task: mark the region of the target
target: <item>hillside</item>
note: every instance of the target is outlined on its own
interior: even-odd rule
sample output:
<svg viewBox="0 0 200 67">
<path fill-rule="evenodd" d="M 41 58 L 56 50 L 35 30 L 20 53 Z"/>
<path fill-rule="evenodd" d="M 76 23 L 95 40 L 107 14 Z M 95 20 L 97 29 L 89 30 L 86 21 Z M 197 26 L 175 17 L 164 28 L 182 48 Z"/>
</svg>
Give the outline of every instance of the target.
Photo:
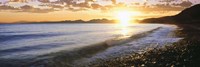
<svg viewBox="0 0 200 67">
<path fill-rule="evenodd" d="M 187 23 L 192 24 L 198 24 L 196 23 L 200 22 L 200 4 L 196 4 L 198 5 L 195 5 L 189 8 L 187 8 L 182 11 L 178 14 L 173 16 L 169 16 L 157 18 L 151 18 L 145 19 L 139 22 L 144 23 L 174 23 L 172 24 L 176 23 L 175 24 L 185 23 L 189 24 Z"/>
</svg>

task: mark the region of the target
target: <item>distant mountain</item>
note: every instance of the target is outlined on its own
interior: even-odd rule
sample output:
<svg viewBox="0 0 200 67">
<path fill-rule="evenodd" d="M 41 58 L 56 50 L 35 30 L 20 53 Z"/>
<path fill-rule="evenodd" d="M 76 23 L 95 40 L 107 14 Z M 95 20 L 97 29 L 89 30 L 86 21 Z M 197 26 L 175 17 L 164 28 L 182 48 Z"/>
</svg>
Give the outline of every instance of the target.
<svg viewBox="0 0 200 67">
<path fill-rule="evenodd" d="M 157 18 L 151 18 L 145 19 L 139 22 L 144 23 L 189 23 L 193 24 L 200 23 L 200 4 L 196 4 L 198 5 L 195 5 L 189 8 L 187 8 L 182 11 L 178 14 L 173 16 L 169 16 Z"/>
<path fill-rule="evenodd" d="M 94 19 L 87 21 L 79 20 L 69 21 L 71 20 L 61 21 L 55 23 L 115 23 L 115 21 L 114 20 L 102 19 Z"/>
<path fill-rule="evenodd" d="M 24 21 L 16 22 L 14 23 L 25 23 L 25 24 L 29 23 L 33 24 L 32 23 L 38 24 L 47 23 L 116 23 L 116 21 L 114 20 L 103 19 L 105 18 L 101 19 L 93 19 L 88 21 L 80 20 L 71 20 L 57 21 L 48 21 L 34 22 L 28 22 Z"/>
</svg>

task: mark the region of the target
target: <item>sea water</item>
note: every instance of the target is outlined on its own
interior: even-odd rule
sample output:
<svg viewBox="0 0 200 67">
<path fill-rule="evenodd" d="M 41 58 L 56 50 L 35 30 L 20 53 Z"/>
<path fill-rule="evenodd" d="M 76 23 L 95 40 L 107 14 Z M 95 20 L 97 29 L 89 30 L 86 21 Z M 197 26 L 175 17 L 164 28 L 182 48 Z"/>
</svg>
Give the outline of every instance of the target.
<svg viewBox="0 0 200 67">
<path fill-rule="evenodd" d="M 148 44 L 149 42 L 157 44 L 158 43 L 165 44 L 163 43 L 174 42 L 178 40 L 176 39 L 171 39 L 166 37 L 169 33 L 176 29 L 176 26 L 172 25 L 154 24 L 131 24 L 127 26 L 123 26 L 116 24 L 111 24 L 89 23 L 78 23 L 74 24 L 70 23 L 60 23 L 46 24 L 42 23 L 44 24 L 0 24 L 0 59 L 25 59 L 32 58 L 53 53 L 57 53 L 61 51 L 72 51 L 78 48 L 82 48 L 86 46 L 91 46 L 96 43 L 103 42 L 112 39 L 125 37 L 126 38 L 143 33 L 149 31 L 153 30 L 157 28 L 162 28 L 153 32 L 147 36 L 142 38 L 141 39 L 136 41 L 132 41 L 125 44 L 129 44 L 129 46 L 125 45 L 112 46 L 103 52 L 100 53 L 93 57 L 104 57 L 111 54 L 122 55 L 119 53 L 125 53 L 130 50 L 128 49 L 136 50 L 142 46 L 145 46 L 142 44 Z"/>
</svg>

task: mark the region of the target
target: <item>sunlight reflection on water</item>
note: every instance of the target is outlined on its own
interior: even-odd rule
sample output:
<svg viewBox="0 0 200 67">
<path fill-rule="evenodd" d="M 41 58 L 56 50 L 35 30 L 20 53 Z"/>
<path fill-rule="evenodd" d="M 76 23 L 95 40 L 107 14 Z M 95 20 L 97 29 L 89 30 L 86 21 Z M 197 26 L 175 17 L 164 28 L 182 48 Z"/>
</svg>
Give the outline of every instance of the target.
<svg viewBox="0 0 200 67">
<path fill-rule="evenodd" d="M 121 33 L 123 37 L 130 37 L 129 31 L 131 31 L 126 27 L 125 27 L 121 29 L 120 33 Z"/>
<path fill-rule="evenodd" d="M 118 27 L 120 30 L 116 33 L 121 35 L 120 36 L 120 37 L 125 38 L 129 37 L 133 34 L 131 34 L 133 31 L 135 29 L 131 29 L 131 26 L 134 24 L 125 24 L 125 25 L 120 23 L 115 26 Z M 132 31 L 132 32 L 131 32 L 131 31 Z"/>
<path fill-rule="evenodd" d="M 0 25 L 0 28 L 4 28 L 0 30 L 0 40 L 0 58 L 20 58 L 25 57 L 42 55 L 57 52 L 64 50 L 71 50 L 82 47 L 87 46 L 100 42 L 104 42 L 105 40 L 109 40 L 115 38 L 126 38 L 139 33 L 154 29 L 163 25 L 149 24 L 129 24 L 128 26 L 124 26 L 119 24 L 14 24 L 10 25 Z"/>
</svg>

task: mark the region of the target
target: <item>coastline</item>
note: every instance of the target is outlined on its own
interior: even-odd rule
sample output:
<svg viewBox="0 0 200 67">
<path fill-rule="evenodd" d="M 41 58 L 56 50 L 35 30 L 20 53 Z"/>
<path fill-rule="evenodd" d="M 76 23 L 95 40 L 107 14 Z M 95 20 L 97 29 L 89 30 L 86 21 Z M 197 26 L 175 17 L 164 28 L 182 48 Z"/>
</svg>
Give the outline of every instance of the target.
<svg viewBox="0 0 200 67">
<path fill-rule="evenodd" d="M 68 66 L 73 67 L 73 64 L 71 64 L 73 61 L 78 60 L 82 58 L 89 57 L 91 57 L 96 54 L 100 53 L 104 51 L 108 48 L 115 46 L 123 45 L 125 43 L 132 41 L 137 40 L 144 37 L 149 36 L 147 35 L 151 34 L 156 31 L 160 30 L 161 27 L 159 27 L 145 32 L 143 32 L 136 34 L 129 36 L 131 37 L 123 38 L 119 38 L 119 39 L 117 38 L 105 40 L 104 42 L 100 42 L 92 45 L 83 47 L 72 51 L 63 51 L 56 53 L 48 54 L 48 56 L 52 56 L 52 58 L 48 59 L 47 57 L 45 60 L 45 58 L 41 60 L 37 60 L 26 65 L 24 66 L 36 66 L 36 67 L 41 65 L 44 66 L 52 67 L 55 66 L 63 67 L 64 66 Z M 39 56 L 39 58 L 45 57 L 46 55 L 42 56 Z M 172 26 L 170 25 L 169 25 L 170 27 Z M 168 26 L 167 24 L 166 26 Z"/>
<path fill-rule="evenodd" d="M 174 67 L 178 66 L 183 67 L 191 67 L 200 66 L 200 64 L 197 62 L 200 62 L 200 55 L 198 51 L 200 50 L 200 45 L 199 47 L 200 41 L 200 36 L 198 36 L 200 33 L 200 29 L 186 24 L 175 24 L 181 28 L 181 29 L 175 31 L 176 35 L 176 36 L 185 38 L 181 40 L 172 44 L 161 48 L 157 48 L 151 49 L 145 52 L 140 54 L 138 53 L 133 53 L 132 55 L 120 57 L 103 62 L 99 64 L 93 64 L 89 66 L 102 67 L 138 67 L 147 67 L 151 66 L 166 67 Z M 195 25 L 198 26 L 200 25 Z"/>
<path fill-rule="evenodd" d="M 177 29 L 175 30 L 176 36 L 185 38 L 171 45 L 168 45 L 164 47 L 158 48 L 154 47 L 156 48 L 150 49 L 148 50 L 143 53 L 138 53 L 132 52 L 132 54 L 130 55 L 126 55 L 118 57 L 113 59 L 109 59 L 105 61 L 98 63 L 90 64 L 87 66 L 85 67 L 117 67 L 126 66 L 124 67 L 134 66 L 138 67 L 143 66 L 191 66 L 191 64 L 194 65 L 200 66 L 197 62 L 199 62 L 198 53 L 199 48 L 198 44 L 200 43 L 199 40 L 200 40 L 198 35 L 199 33 L 200 28 L 198 28 L 199 25 L 194 26 L 196 25 L 179 24 L 175 24 L 181 29 Z M 82 54 L 82 55 L 78 57 L 76 57 L 68 59 L 63 59 L 66 58 L 73 57 L 70 52 L 69 56 L 64 55 L 60 55 L 59 53 L 53 54 L 57 56 L 58 57 L 52 60 L 51 59 L 45 60 L 41 63 L 40 61 L 34 61 L 32 65 L 32 62 L 24 65 L 22 62 L 22 66 L 28 67 L 33 65 L 34 66 L 41 66 L 41 65 L 45 67 L 48 66 L 49 67 L 57 66 L 61 67 L 65 66 L 69 66 L 74 67 L 67 63 L 65 62 L 70 62 L 74 60 L 75 58 L 77 59 L 81 58 L 81 56 L 83 56 L 89 57 L 97 53 L 98 52 L 100 52 L 106 48 L 109 47 L 106 43 L 100 43 L 96 45 L 98 46 L 88 46 L 92 49 L 88 49 L 88 47 L 86 47 L 85 52 L 80 50 L 76 50 L 79 52 L 76 54 Z M 89 53 L 86 51 L 88 51 L 92 54 L 88 55 L 84 55 L 84 53 Z M 154 31 L 149 31 L 150 33 Z M 63 53 L 66 53 L 64 50 Z M 56 63 L 53 62 L 56 61 Z M 99 47 L 101 48 L 96 48 Z M 190 55 L 193 54 L 195 55 Z M 135 38 L 134 36 L 133 38 Z M 194 50 L 194 54 L 193 52 Z M 62 52 L 60 53 L 62 54 Z M 10 66 L 12 66 L 11 64 Z M 16 65 L 15 67 L 17 67 Z M 104 46 L 101 46 L 102 45 Z M 97 51 L 94 51 L 95 50 Z M 49 64 L 51 65 L 48 65 Z"/>
<path fill-rule="evenodd" d="M 16 58 L 16 61 L 15 58 L 16 57 L 18 56 L 13 56 L 13 60 L 12 57 L 9 59 L 4 59 L 0 61 L 1 63 L 0 65 L 4 67 L 8 67 L 6 66 L 13 67 L 17 67 L 26 66 L 26 67 L 34 65 L 36 66 L 45 65 L 49 64 L 49 66 L 53 66 L 53 64 L 57 66 L 59 65 L 63 65 L 63 63 L 68 64 L 70 63 L 67 63 L 77 59 L 79 60 L 79 58 L 86 57 L 90 57 L 90 56 L 95 54 L 99 52 L 101 52 L 101 50 L 103 50 L 109 47 L 119 46 L 119 45 L 114 43 L 114 45 L 110 44 L 112 45 L 107 45 L 106 42 L 101 42 L 104 41 L 104 39 L 99 38 L 100 39 L 101 39 L 100 43 L 96 42 L 94 44 L 90 44 L 93 46 L 80 47 L 80 49 L 76 49 L 71 51 L 65 50 L 67 51 L 63 51 L 56 53 L 55 53 L 39 56 L 35 58 L 31 56 L 30 58 L 26 58 L 24 57 L 20 58 Z M 142 38 L 149 34 L 150 34 L 154 31 L 157 31 L 159 28 L 156 27 L 160 27 L 160 26 L 154 25 L 155 24 L 151 25 L 147 24 L 146 26 L 142 26 L 142 27 L 146 27 L 147 26 L 152 27 L 152 29 L 150 28 L 148 28 L 149 30 L 142 32 L 142 30 L 138 30 L 141 32 L 139 34 L 139 31 L 137 36 L 133 36 L 136 34 L 130 34 L 131 38 L 127 39 L 126 38 L 124 39 L 117 39 L 121 37 L 117 36 L 116 37 L 116 41 L 122 43 L 126 42 L 128 39 L 128 41 L 137 40 L 138 38 Z M 133 26 L 133 28 L 137 29 L 137 25 L 135 26 Z M 107 39 L 109 40 L 114 38 L 109 38 Z M 58 38 L 60 37 L 56 37 L 52 39 Z M 39 25 L 39 28 L 37 24 L 37 26 L 39 29 L 40 27 Z M 31 26 L 27 25 L 30 27 L 33 27 Z M 41 25 L 42 27 L 45 25 Z M 28 50 L 24 50 L 22 51 L 26 51 Z M 122 30 L 120 29 L 119 29 L 120 31 Z M 135 31 L 134 31 L 135 33 L 137 32 Z M 24 40 L 21 41 L 24 42 Z M 163 26 L 162 24 L 161 26 L 162 27 L 162 25 Z M 165 26 L 166 26 L 165 24 L 164 27 Z M 161 28 L 161 29 L 164 29 L 162 28 Z M 106 38 L 105 41 L 106 40 L 107 40 Z M 91 42 L 90 40 L 89 42 Z M 30 49 L 29 47 L 28 49 Z M 9 56 L 11 56 L 10 54 Z M 53 57 L 53 59 L 50 58 L 52 58 Z M 50 59 L 48 59 L 49 57 Z M 154 29 L 155 28 L 157 29 Z M 16 49 L 15 50 L 16 52 Z M 54 57 L 55 56 L 55 59 Z M 22 59 L 23 58 L 25 59 Z M 20 60 L 21 59 L 23 60 Z"/>
<path fill-rule="evenodd" d="M 109 48 L 112 46 L 108 44 L 105 42 L 101 44 L 97 44 L 98 46 L 93 45 L 95 46 L 86 47 L 82 49 L 75 51 L 78 56 L 73 56 L 73 54 L 74 52 L 70 52 L 63 51 L 63 53 L 58 53 L 61 55 L 59 55 L 54 58 L 47 60 L 41 61 L 43 62 L 39 61 L 35 63 L 28 65 L 26 66 L 36 66 L 53 67 L 66 67 L 64 66 L 73 67 L 102 67 L 101 64 L 106 64 L 107 62 L 107 60 L 111 60 L 110 62 L 114 63 L 117 61 L 111 61 L 114 60 L 119 57 L 121 58 L 124 57 L 131 56 L 131 54 L 137 55 L 138 53 L 139 55 L 140 50 L 146 47 L 146 48 L 150 48 L 155 47 L 153 48 L 158 48 L 159 45 L 151 45 L 152 43 L 151 44 L 145 43 L 140 44 L 141 45 L 140 49 L 138 46 L 138 51 L 136 50 L 132 51 L 128 53 L 123 54 L 123 50 L 122 52 L 119 52 L 116 50 L 113 52 L 114 54 L 110 53 L 107 56 L 106 52 L 108 51 L 108 52 L 110 51 L 105 48 Z M 152 36 L 149 34 L 152 34 L 159 31 L 159 30 L 166 29 L 166 28 L 159 27 L 150 31 L 148 31 L 144 33 L 132 36 L 128 39 L 124 39 L 116 41 L 120 43 L 122 42 L 129 41 L 137 41 L 142 42 L 140 41 L 147 38 Z M 127 44 L 123 43 L 125 44 L 120 44 L 120 45 L 129 46 L 130 48 L 134 47 L 134 43 L 133 46 L 130 46 L 132 44 Z M 114 65 L 110 64 L 112 65 L 109 64 L 109 67 L 115 67 L 116 65 L 120 65 L 120 63 L 118 63 Z M 108 57 L 106 58 L 98 58 L 99 54 L 100 56 L 103 55 Z M 115 55 L 115 52 L 118 52 L 116 55 L 120 55 L 118 56 L 113 56 Z M 141 39 L 139 38 L 144 37 L 143 39 L 139 40 L 136 39 Z M 172 31 L 167 31 L 169 32 L 173 32 L 175 29 Z M 117 45 L 118 45 L 118 43 L 113 43 Z M 105 45 L 102 47 L 101 49 L 101 45 Z M 113 44 L 112 47 L 115 47 Z M 143 50 L 146 52 L 146 49 Z M 88 56 L 88 52 L 89 50 L 89 54 Z M 105 54 L 104 54 L 103 50 L 104 52 L 105 50 Z M 163 45 L 165 45 L 164 42 Z M 147 45 L 145 46 L 144 44 L 145 44 Z M 83 52 L 85 51 L 86 49 L 86 52 Z M 153 47 L 148 47 L 151 46 Z M 122 48 L 117 48 L 120 49 Z M 130 49 L 125 49 L 128 50 Z M 86 55 L 84 54 L 87 53 Z M 56 55 L 58 54 L 53 54 Z M 149 36 L 147 36 L 148 34 Z M 153 35 L 152 37 L 154 37 Z M 163 38 L 165 38 L 164 36 Z M 161 44 L 160 46 L 162 46 Z M 119 47 L 121 46 L 117 46 Z M 111 50 L 113 50 L 112 48 Z M 82 51 L 83 49 L 84 51 Z M 102 49 L 103 51 L 101 51 Z M 126 60 L 125 58 L 124 60 Z M 100 52 L 97 52 L 98 51 Z M 142 52 L 143 54 L 143 51 Z M 69 53 L 71 54 L 68 54 Z M 98 66 L 99 65 L 101 66 Z"/>
<path fill-rule="evenodd" d="M 149 37 L 156 37 L 158 33 L 160 34 L 164 32 L 162 31 L 168 31 L 168 33 L 170 33 L 176 29 L 176 26 L 172 25 L 165 25 L 160 27 L 141 33 L 135 34 L 128 38 L 122 39 L 117 39 L 115 44 L 115 39 L 113 45 L 111 44 L 106 43 L 106 41 L 104 42 L 97 43 L 91 46 L 87 46 L 82 48 L 71 51 L 62 51 L 57 53 L 47 54 L 49 55 L 39 56 L 37 57 L 38 60 L 35 59 L 37 58 L 32 58 L 30 60 L 28 59 L 23 61 L 23 63 L 17 63 L 17 61 L 16 60 L 16 64 L 12 65 L 14 63 L 10 63 L 6 64 L 6 61 L 5 63 L 5 67 L 6 67 L 6 65 L 9 65 L 14 67 L 18 67 L 22 66 L 29 67 L 33 66 L 38 67 L 38 66 L 51 67 L 66 67 L 64 66 L 74 67 L 74 64 L 75 66 L 77 62 L 74 63 L 77 59 L 79 64 L 80 63 L 82 62 L 79 62 L 83 58 L 90 58 L 97 54 L 101 53 L 108 48 L 115 47 L 113 48 L 117 47 L 118 49 L 125 50 L 133 49 L 133 52 L 132 51 L 127 53 L 126 51 L 122 51 L 118 50 L 118 51 L 115 50 L 114 52 L 112 51 L 108 54 L 104 54 L 104 53 L 101 55 L 105 55 L 109 57 L 105 58 L 102 58 L 107 61 L 107 58 L 112 59 L 117 57 L 121 57 L 121 55 L 123 55 L 122 57 L 126 55 L 129 55 L 129 53 L 133 53 L 137 52 L 137 51 L 146 47 L 148 48 L 148 47 L 152 45 L 145 42 L 143 42 L 149 39 Z M 123 44 L 124 43 L 132 41 L 130 42 L 135 41 L 141 43 L 137 45 L 138 44 L 132 43 L 136 45 Z M 118 48 L 122 46 L 126 47 L 124 48 Z M 127 46 L 131 47 L 128 49 L 126 49 Z M 117 52 L 117 53 L 116 56 L 114 56 L 116 54 L 112 54 L 114 53 Z M 152 34 L 156 35 L 154 36 L 150 35 Z M 166 38 L 164 37 L 160 37 L 164 39 Z M 156 40 L 158 38 L 156 38 L 152 40 Z M 154 42 L 152 43 L 158 43 L 156 42 L 158 41 Z M 158 35 L 159 36 L 164 36 L 162 35 Z M 97 60 L 98 62 L 98 59 L 94 59 Z M 165 45 L 164 42 L 163 45 Z M 167 30 L 170 29 L 172 30 Z M 17 65 L 19 66 L 14 66 Z M 137 47 L 138 45 L 138 49 Z M 154 47 L 153 45 L 152 47 Z M 146 51 L 145 49 L 144 51 Z M 120 43 L 122 44 L 119 44 Z M 156 46 L 155 47 L 156 49 Z M 124 52 L 126 53 L 123 53 Z M 33 61 L 30 61 L 31 60 Z"/>
</svg>

